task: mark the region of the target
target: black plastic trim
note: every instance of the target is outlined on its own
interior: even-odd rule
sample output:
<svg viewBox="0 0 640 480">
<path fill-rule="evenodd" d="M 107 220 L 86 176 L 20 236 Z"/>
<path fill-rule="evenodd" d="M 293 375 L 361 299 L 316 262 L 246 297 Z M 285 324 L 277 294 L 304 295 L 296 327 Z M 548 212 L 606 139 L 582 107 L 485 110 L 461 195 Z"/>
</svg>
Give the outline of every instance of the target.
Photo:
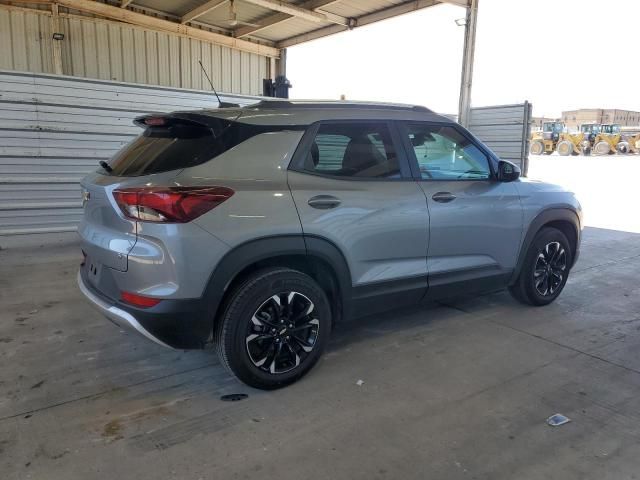
<svg viewBox="0 0 640 480">
<path fill-rule="evenodd" d="M 196 349 L 203 348 L 210 332 L 211 327 L 206 307 L 200 298 L 175 300 L 167 299 L 162 300 L 159 304 L 153 307 L 144 309 L 135 307 L 113 298 L 98 289 L 88 281 L 86 267 L 81 267 L 80 272 L 85 287 L 92 293 L 109 305 L 113 305 L 130 314 L 139 322 L 142 327 L 159 340 L 169 346 L 178 349 Z"/>
<path fill-rule="evenodd" d="M 404 306 L 414 305 L 419 303 L 427 292 L 428 278 L 426 274 L 413 277 L 366 284 L 353 287 L 353 295 L 351 316 L 355 318 L 382 312 L 398 308 Z"/>
<path fill-rule="evenodd" d="M 577 261 L 579 254 L 581 239 L 581 229 L 580 218 L 577 212 L 571 206 L 565 207 L 557 207 L 544 210 L 537 215 L 530 223 L 520 249 L 516 266 L 509 284 L 513 284 L 516 282 L 521 270 L 522 270 L 527 251 L 533 240 L 542 227 L 551 222 L 558 221 L 567 221 L 573 225 L 576 235 L 576 241 L 575 250 L 572 254 L 572 267 Z"/>
<path fill-rule="evenodd" d="M 431 301 L 441 299 L 481 294 L 501 290 L 507 287 L 512 276 L 511 272 L 506 273 L 495 273 L 476 278 L 461 279 L 450 281 L 442 281 L 430 286 L 423 301 Z"/>
<path fill-rule="evenodd" d="M 301 234 L 294 234 L 262 238 L 245 243 L 228 252 L 219 263 L 211 275 L 203 296 L 203 300 L 207 308 L 210 329 L 221 312 L 222 300 L 232 282 L 243 270 L 259 261 L 281 256 L 293 256 L 316 257 L 329 265 L 336 276 L 343 306 L 343 313 L 350 311 L 351 285 L 350 272 L 345 259 L 340 250 L 332 243 L 322 237 L 308 236 Z"/>
</svg>

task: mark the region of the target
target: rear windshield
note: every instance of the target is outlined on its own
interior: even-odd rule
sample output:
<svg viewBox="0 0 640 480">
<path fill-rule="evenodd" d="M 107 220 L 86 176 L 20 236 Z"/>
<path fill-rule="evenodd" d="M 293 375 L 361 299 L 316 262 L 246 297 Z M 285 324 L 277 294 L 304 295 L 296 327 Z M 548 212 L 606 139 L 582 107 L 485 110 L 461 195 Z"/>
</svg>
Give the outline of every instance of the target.
<svg viewBox="0 0 640 480">
<path fill-rule="evenodd" d="M 213 124 L 207 126 L 181 121 L 174 121 L 168 126 L 147 127 L 142 133 L 120 151 L 108 162 L 112 171 L 101 170 L 101 172 L 116 176 L 139 176 L 192 167 L 207 162 L 237 145 L 258 134 L 285 129 L 281 126 L 258 126 L 218 119 L 212 119 Z M 285 127 L 290 130 L 298 127 Z"/>
</svg>

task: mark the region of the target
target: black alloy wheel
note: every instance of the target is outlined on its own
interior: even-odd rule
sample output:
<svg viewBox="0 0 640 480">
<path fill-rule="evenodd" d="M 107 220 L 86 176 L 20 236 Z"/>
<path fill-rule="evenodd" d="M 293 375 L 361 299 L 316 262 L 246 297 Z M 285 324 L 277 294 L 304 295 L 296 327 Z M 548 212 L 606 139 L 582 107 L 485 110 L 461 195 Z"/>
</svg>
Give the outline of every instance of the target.
<svg viewBox="0 0 640 480">
<path fill-rule="evenodd" d="M 320 326 L 320 322 L 316 315 L 314 303 L 302 293 L 294 291 L 276 293 L 263 303 L 256 311 L 248 324 L 245 341 L 249 357 L 255 366 L 266 372 L 273 374 L 285 373 L 299 366 L 309 355 L 313 350 L 317 342 Z"/>
</svg>

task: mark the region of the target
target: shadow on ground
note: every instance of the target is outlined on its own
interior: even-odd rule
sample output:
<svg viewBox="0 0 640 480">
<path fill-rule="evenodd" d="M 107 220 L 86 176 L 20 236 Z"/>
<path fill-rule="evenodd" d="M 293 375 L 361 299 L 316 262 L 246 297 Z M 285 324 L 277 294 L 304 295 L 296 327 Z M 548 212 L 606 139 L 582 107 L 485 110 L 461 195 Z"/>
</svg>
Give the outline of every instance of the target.
<svg viewBox="0 0 640 480">
<path fill-rule="evenodd" d="M 0 252 L 0 469 L 5 479 L 182 478 L 389 478 L 622 479 L 637 475 L 640 445 L 640 234 L 588 227 L 584 233 L 582 254 L 559 301 L 543 309 L 519 305 L 505 291 L 479 297 L 452 299 L 425 307 L 398 309 L 387 314 L 338 324 L 328 352 L 308 377 L 287 389 L 266 393 L 247 388 L 226 374 L 212 352 L 169 352 L 139 337 L 124 334 L 97 314 L 81 299 L 74 282 L 78 256 L 76 246 L 62 246 L 50 251 L 10 249 Z M 558 429 L 547 426 L 544 419 L 557 412 L 570 416 L 572 422 Z M 249 393 L 247 400 L 231 403 L 219 401 L 221 395 L 235 392 Z"/>
</svg>

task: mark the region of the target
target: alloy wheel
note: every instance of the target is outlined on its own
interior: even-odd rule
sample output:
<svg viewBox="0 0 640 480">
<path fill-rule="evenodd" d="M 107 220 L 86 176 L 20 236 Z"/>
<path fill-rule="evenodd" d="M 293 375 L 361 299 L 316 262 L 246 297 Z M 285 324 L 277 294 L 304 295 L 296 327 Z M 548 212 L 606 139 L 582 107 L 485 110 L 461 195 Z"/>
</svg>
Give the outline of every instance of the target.
<svg viewBox="0 0 640 480">
<path fill-rule="evenodd" d="M 300 365 L 310 354 L 314 349 L 318 336 L 320 322 L 316 316 L 313 302 L 306 296 L 299 292 L 291 291 L 276 294 L 263 302 L 253 315 L 248 325 L 245 341 L 248 354 L 253 365 L 270 374 L 281 374 L 292 370 Z"/>
<path fill-rule="evenodd" d="M 534 283 L 537 293 L 544 297 L 553 295 L 563 283 L 567 267 L 567 256 L 564 247 L 558 242 L 549 242 L 537 256 L 533 274 L 534 276 Z"/>
</svg>

